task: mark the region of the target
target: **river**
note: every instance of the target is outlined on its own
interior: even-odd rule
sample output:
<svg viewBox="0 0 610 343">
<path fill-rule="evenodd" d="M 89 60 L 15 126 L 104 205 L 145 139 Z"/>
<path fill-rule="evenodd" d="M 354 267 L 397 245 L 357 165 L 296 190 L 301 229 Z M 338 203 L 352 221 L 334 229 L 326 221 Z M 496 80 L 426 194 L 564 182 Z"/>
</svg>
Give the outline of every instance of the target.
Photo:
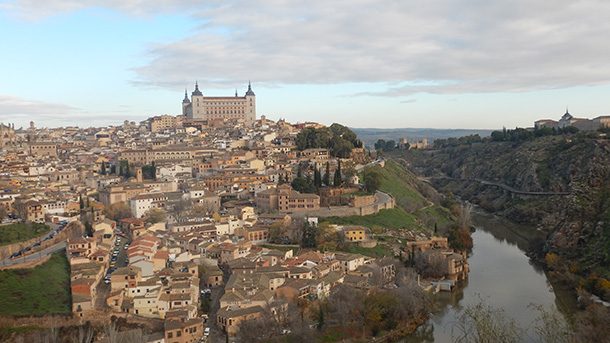
<svg viewBox="0 0 610 343">
<path fill-rule="evenodd" d="M 407 343 L 426 342 L 450 342 L 461 309 L 482 301 L 492 307 L 504 309 L 506 316 L 513 318 L 521 328 L 530 328 L 538 313 L 529 305 L 536 304 L 549 308 L 554 307 L 559 308 L 564 312 L 574 306 L 574 300 L 567 292 L 554 291 L 542 269 L 531 262 L 525 254 L 528 237 L 535 234 L 534 229 L 521 227 L 492 215 L 476 211 L 473 215 L 473 223 L 477 229 L 473 234 L 474 247 L 469 259 L 470 271 L 468 281 L 452 293 L 440 293 L 435 296 L 436 310 L 426 324 L 419 328 L 415 334 L 403 341 Z M 531 329 L 527 333 L 525 342 L 530 341 L 533 333 Z"/>
</svg>

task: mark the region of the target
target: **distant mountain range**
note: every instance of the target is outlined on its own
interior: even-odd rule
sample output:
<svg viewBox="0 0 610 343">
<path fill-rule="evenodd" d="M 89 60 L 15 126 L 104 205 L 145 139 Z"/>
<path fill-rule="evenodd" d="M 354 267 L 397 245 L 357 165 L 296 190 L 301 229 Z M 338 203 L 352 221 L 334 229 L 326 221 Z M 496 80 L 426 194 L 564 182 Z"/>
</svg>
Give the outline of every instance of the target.
<svg viewBox="0 0 610 343">
<path fill-rule="evenodd" d="M 397 141 L 401 138 L 406 138 L 410 141 L 415 141 L 427 138 L 431 144 L 436 139 L 467 136 L 474 134 L 478 134 L 482 137 L 489 136 L 493 130 L 461 129 L 442 129 L 420 128 L 400 128 L 390 129 L 368 128 L 351 128 L 358 136 L 363 141 L 366 146 L 372 146 L 378 139 L 391 140 Z"/>
</svg>

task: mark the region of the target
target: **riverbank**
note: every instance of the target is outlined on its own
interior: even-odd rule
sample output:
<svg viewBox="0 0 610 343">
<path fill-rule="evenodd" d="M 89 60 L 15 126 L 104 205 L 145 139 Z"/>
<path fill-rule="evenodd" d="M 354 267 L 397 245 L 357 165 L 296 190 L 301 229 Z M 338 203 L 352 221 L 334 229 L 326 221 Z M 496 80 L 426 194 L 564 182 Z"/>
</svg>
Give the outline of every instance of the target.
<svg viewBox="0 0 610 343">
<path fill-rule="evenodd" d="M 430 320 L 421 326 L 411 335 L 401 342 L 413 343 L 434 342 L 451 342 L 454 329 L 464 308 L 483 302 L 495 308 L 503 309 L 508 317 L 515 319 L 518 325 L 531 335 L 535 335 L 532 326 L 538 315 L 532 305 L 539 305 L 545 308 L 557 308 L 564 314 L 573 307 L 562 305 L 572 301 L 573 297 L 558 290 L 549 283 L 549 278 L 540 264 L 534 262 L 525 254 L 530 238 L 538 237 L 535 229 L 517 225 L 495 215 L 475 210 L 473 214 L 473 225 L 477 228 L 473 235 L 474 245 L 472 253 L 469 257 L 470 270 L 469 279 L 451 293 L 442 292 L 435 295 L 434 300 L 436 305 Z"/>
</svg>

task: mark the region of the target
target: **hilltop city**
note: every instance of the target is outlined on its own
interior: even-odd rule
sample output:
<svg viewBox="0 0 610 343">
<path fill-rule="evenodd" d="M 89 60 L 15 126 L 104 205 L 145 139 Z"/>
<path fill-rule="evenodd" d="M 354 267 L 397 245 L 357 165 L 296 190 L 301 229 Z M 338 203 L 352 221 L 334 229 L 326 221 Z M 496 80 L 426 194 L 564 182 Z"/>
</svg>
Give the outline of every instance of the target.
<svg viewBox="0 0 610 343">
<path fill-rule="evenodd" d="M 312 332 L 323 318 L 295 326 L 294 321 L 313 309 L 334 294 L 369 294 L 376 289 L 403 289 L 413 296 L 422 292 L 451 291 L 459 280 L 467 278 L 468 266 L 464 251 L 450 249 L 447 238 L 435 234 L 438 225 L 429 218 L 424 220 L 400 209 L 394 196 L 379 189 L 381 173 L 388 167 L 401 168 L 394 163 L 390 166 L 377 153 L 366 150 L 352 131 L 337 123 L 329 127 L 311 122 L 292 124 L 283 120 L 273 121 L 256 115 L 256 98 L 250 83 L 244 96 L 206 97 L 196 84 L 190 98 L 185 92 L 181 115 L 157 115 L 139 123 L 126 121 L 122 125 L 97 128 L 37 128 L 33 121 L 26 130 L 3 124 L 1 128 L 0 207 L 5 234 L 0 256 L 2 269 L 40 271 L 67 258 L 67 300 L 73 324 L 124 318 L 135 325 L 146 342 L 182 342 L 235 340 L 248 341 L 247 336 L 258 331 L 242 329 L 246 323 L 270 321 L 275 324 L 269 335 L 287 335 L 301 327 Z M 25 294 L 17 313 L 42 314 L 45 310 L 32 295 Z M 419 276 L 405 274 L 405 261 L 417 261 L 425 271 Z M 407 138 L 394 145 L 397 150 L 410 148 Z M 410 320 L 425 318 L 423 305 Z M 411 148 L 427 148 L 426 140 L 412 143 Z M 129 335 L 133 330 L 116 329 L 118 334 Z M 367 224 L 367 218 L 380 218 L 383 226 L 374 221 Z M 429 208 L 423 197 L 417 200 Z M 436 270 L 425 269 L 434 263 Z"/>
</svg>

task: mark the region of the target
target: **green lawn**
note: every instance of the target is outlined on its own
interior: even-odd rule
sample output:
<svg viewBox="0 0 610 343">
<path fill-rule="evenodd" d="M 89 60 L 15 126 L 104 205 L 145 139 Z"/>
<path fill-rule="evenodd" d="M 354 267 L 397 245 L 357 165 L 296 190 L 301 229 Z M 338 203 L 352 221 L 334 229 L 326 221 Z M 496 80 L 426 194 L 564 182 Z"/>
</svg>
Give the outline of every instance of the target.
<svg viewBox="0 0 610 343">
<path fill-rule="evenodd" d="M 7 225 L 0 226 L 0 246 L 28 240 L 39 236 L 49 231 L 50 227 L 44 224 L 34 223 L 30 224 L 20 223 L 15 223 Z"/>
<path fill-rule="evenodd" d="M 418 191 L 416 188 L 417 181 L 415 175 L 404 169 L 401 165 L 396 162 L 391 160 L 387 160 L 384 167 L 377 166 L 371 167 L 382 176 L 379 190 L 392 195 L 395 199 L 398 206 L 410 212 L 426 206 L 428 202 Z"/>
<path fill-rule="evenodd" d="M 36 315 L 64 313 L 71 313 L 70 276 L 69 264 L 64 252 L 59 252 L 52 255 L 49 261 L 32 269 L 21 269 L 0 271 L 0 315 Z"/>
<path fill-rule="evenodd" d="M 415 216 L 406 212 L 400 208 L 394 208 L 392 209 L 382 209 L 379 213 L 365 216 L 332 217 L 325 218 L 324 221 L 334 224 L 341 225 L 359 225 L 368 227 L 372 229 L 378 227 L 390 229 L 403 229 L 401 228 L 414 229 L 419 228 L 419 225 L 416 221 Z"/>
<path fill-rule="evenodd" d="M 433 228 L 436 222 L 438 229 L 444 231 L 448 229 L 454 222 L 451 213 L 445 208 L 438 205 L 433 206 L 418 210 L 413 213 L 418 219 L 428 227 Z"/>
<path fill-rule="evenodd" d="M 366 256 L 377 258 L 386 256 L 390 256 L 390 257 L 394 256 L 393 252 L 390 248 L 383 244 L 379 244 L 373 248 L 368 248 L 362 247 L 355 243 L 350 243 L 344 251 L 351 253 L 360 254 Z"/>
</svg>

